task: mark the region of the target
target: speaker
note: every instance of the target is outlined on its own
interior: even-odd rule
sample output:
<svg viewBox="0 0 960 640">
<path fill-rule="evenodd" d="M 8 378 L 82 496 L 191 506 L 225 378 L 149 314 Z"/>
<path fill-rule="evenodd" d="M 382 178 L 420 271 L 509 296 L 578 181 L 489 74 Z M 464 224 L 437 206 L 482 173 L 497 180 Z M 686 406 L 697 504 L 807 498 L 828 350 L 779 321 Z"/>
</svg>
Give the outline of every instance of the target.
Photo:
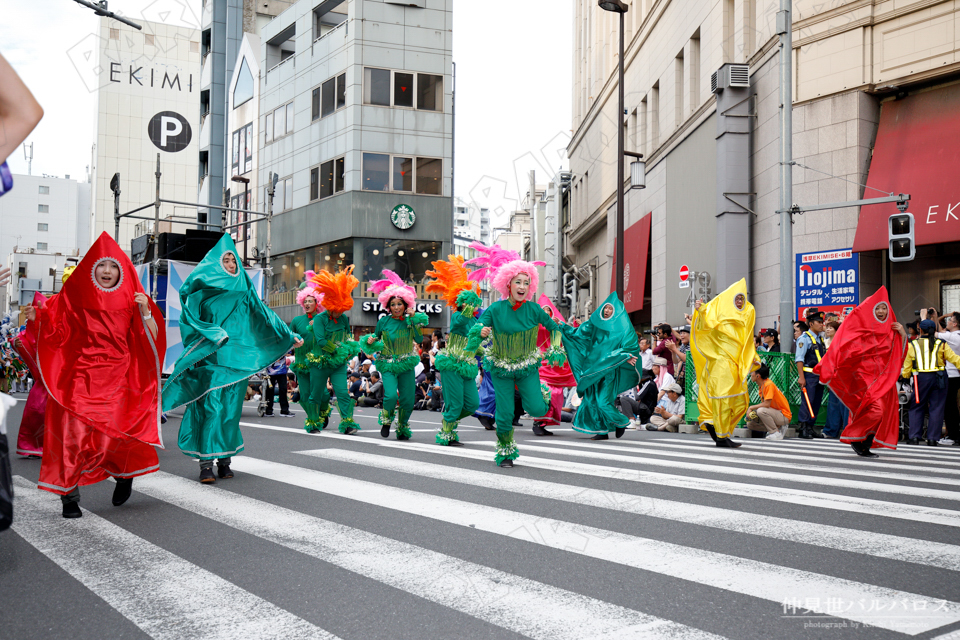
<svg viewBox="0 0 960 640">
<path fill-rule="evenodd" d="M 184 260 L 190 262 L 200 262 L 206 255 L 217 243 L 223 237 L 223 232 L 187 229 L 185 234 L 184 255 Z"/>
<path fill-rule="evenodd" d="M 186 237 L 184 234 L 172 233 L 161 233 L 158 239 L 159 245 L 159 255 L 161 259 L 177 260 L 186 261 L 185 255 Z"/>
<path fill-rule="evenodd" d="M 153 257 L 152 245 L 150 241 L 150 235 L 146 234 L 136 238 L 131 241 L 131 260 L 136 265 L 140 265 L 152 261 Z"/>
</svg>

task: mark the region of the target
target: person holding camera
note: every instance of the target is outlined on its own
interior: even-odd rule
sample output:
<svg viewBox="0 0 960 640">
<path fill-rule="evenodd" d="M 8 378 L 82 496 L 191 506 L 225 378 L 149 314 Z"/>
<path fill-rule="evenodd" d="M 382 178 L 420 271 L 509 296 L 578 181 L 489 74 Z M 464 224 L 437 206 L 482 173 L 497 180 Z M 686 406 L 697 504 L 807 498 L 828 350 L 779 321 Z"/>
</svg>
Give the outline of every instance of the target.
<svg viewBox="0 0 960 640">
<path fill-rule="evenodd" d="M 960 370 L 951 363 L 947 363 L 946 369 L 948 378 L 947 385 L 947 393 L 944 418 L 948 436 L 954 446 L 960 446 L 960 405 L 958 405 L 958 393 L 960 393 Z M 943 341 L 955 353 L 960 354 L 960 313 L 954 312 L 945 316 L 941 319 L 937 317 L 936 310 L 932 308 L 928 310 L 933 313 L 932 319 L 936 322 L 942 320 L 945 331 L 936 333 L 936 338 Z"/>
<path fill-rule="evenodd" d="M 673 328 L 668 324 L 663 323 L 655 327 L 655 334 L 658 341 L 652 352 L 654 356 L 664 359 L 667 373 L 674 377 L 673 349 L 670 348 L 675 346 L 676 341 L 673 335 Z"/>
<path fill-rule="evenodd" d="M 362 379 L 361 384 L 361 396 L 357 401 L 358 406 L 365 407 L 378 407 L 382 406 L 384 395 L 384 389 L 379 372 L 375 371 L 370 374 L 370 379 Z"/>
</svg>

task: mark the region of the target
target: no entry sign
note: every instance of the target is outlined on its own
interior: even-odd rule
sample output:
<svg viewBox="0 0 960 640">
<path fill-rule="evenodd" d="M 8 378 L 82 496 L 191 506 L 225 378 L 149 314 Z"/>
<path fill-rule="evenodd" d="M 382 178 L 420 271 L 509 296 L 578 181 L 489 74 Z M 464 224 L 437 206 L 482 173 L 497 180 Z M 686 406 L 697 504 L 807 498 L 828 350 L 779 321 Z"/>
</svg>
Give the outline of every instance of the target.
<svg viewBox="0 0 960 640">
<path fill-rule="evenodd" d="M 679 272 L 680 281 L 685 282 L 689 279 L 689 270 L 687 265 L 681 265 Z"/>
</svg>

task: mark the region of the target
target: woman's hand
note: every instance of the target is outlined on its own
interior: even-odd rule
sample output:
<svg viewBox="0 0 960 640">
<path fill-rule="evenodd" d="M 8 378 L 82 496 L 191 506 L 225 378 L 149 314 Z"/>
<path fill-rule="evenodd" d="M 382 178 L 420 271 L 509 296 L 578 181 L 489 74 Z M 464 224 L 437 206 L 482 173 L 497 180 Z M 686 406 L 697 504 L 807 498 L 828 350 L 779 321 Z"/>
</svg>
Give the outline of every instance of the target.
<svg viewBox="0 0 960 640">
<path fill-rule="evenodd" d="M 638 358 L 636 357 L 632 357 L 627 361 L 629 365 L 634 366 L 636 365 Z"/>
<path fill-rule="evenodd" d="M 298 337 L 295 342 L 293 346 L 294 348 L 298 348 L 302 346 L 304 343 L 302 339 Z"/>
<path fill-rule="evenodd" d="M 374 343 L 375 339 L 373 335 L 371 335 L 367 337 L 366 342 L 368 345 L 372 345 Z"/>
<path fill-rule="evenodd" d="M 704 299 L 700 298 L 695 301 L 694 307 L 698 311 L 703 304 L 703 300 Z"/>
<path fill-rule="evenodd" d="M 907 336 L 906 332 L 902 324 L 898 322 L 896 322 L 891 325 L 893 329 L 899 333 L 902 337 L 906 338 Z"/>
<path fill-rule="evenodd" d="M 480 333 L 481 337 L 485 339 L 490 336 L 492 332 L 492 328 L 488 326 L 484 326 Z"/>
<path fill-rule="evenodd" d="M 149 303 L 149 298 L 143 292 L 139 292 L 135 294 L 134 299 L 135 303 L 140 307 L 140 312 L 142 316 L 152 315 Z"/>
<path fill-rule="evenodd" d="M 27 321 L 35 321 L 37 316 L 37 311 L 35 306 L 31 305 L 25 308 L 24 313 Z"/>
</svg>

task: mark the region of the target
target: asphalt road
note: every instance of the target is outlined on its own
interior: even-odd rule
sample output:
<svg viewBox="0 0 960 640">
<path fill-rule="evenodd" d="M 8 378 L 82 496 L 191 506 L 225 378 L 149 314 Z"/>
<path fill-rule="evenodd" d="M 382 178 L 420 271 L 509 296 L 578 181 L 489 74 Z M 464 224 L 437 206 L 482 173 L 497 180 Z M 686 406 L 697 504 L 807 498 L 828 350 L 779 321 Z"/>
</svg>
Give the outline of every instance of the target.
<svg viewBox="0 0 960 640">
<path fill-rule="evenodd" d="M 362 431 L 350 437 L 334 432 L 308 436 L 302 429 L 303 412 L 295 405 L 296 418 L 258 418 L 251 402 L 244 411 L 245 452 L 234 460 L 236 478 L 199 485 L 197 464 L 176 449 L 177 416 L 165 424 L 161 472 L 134 480 L 132 499 L 120 508 L 111 506 L 112 481 L 82 488 L 83 519 L 63 520 L 57 496 L 35 489 L 40 460 L 12 458 L 17 493 L 14 528 L 0 534 L 0 639 L 170 638 L 341 638 L 345 640 L 665 638 L 959 638 L 960 630 L 960 447 L 904 447 L 869 462 L 835 441 L 746 441 L 738 450 L 716 449 L 706 436 L 629 431 L 621 440 L 595 442 L 566 428 L 547 438 L 533 437 L 528 420 L 517 433 L 522 456 L 511 471 L 493 466 L 493 436 L 471 418 L 460 427 L 465 447 L 447 448 L 433 444 L 440 413 L 414 412 L 411 442 L 381 439 L 374 409 L 357 410 Z M 10 445 L 14 445 L 22 401 L 8 419 Z"/>
</svg>

